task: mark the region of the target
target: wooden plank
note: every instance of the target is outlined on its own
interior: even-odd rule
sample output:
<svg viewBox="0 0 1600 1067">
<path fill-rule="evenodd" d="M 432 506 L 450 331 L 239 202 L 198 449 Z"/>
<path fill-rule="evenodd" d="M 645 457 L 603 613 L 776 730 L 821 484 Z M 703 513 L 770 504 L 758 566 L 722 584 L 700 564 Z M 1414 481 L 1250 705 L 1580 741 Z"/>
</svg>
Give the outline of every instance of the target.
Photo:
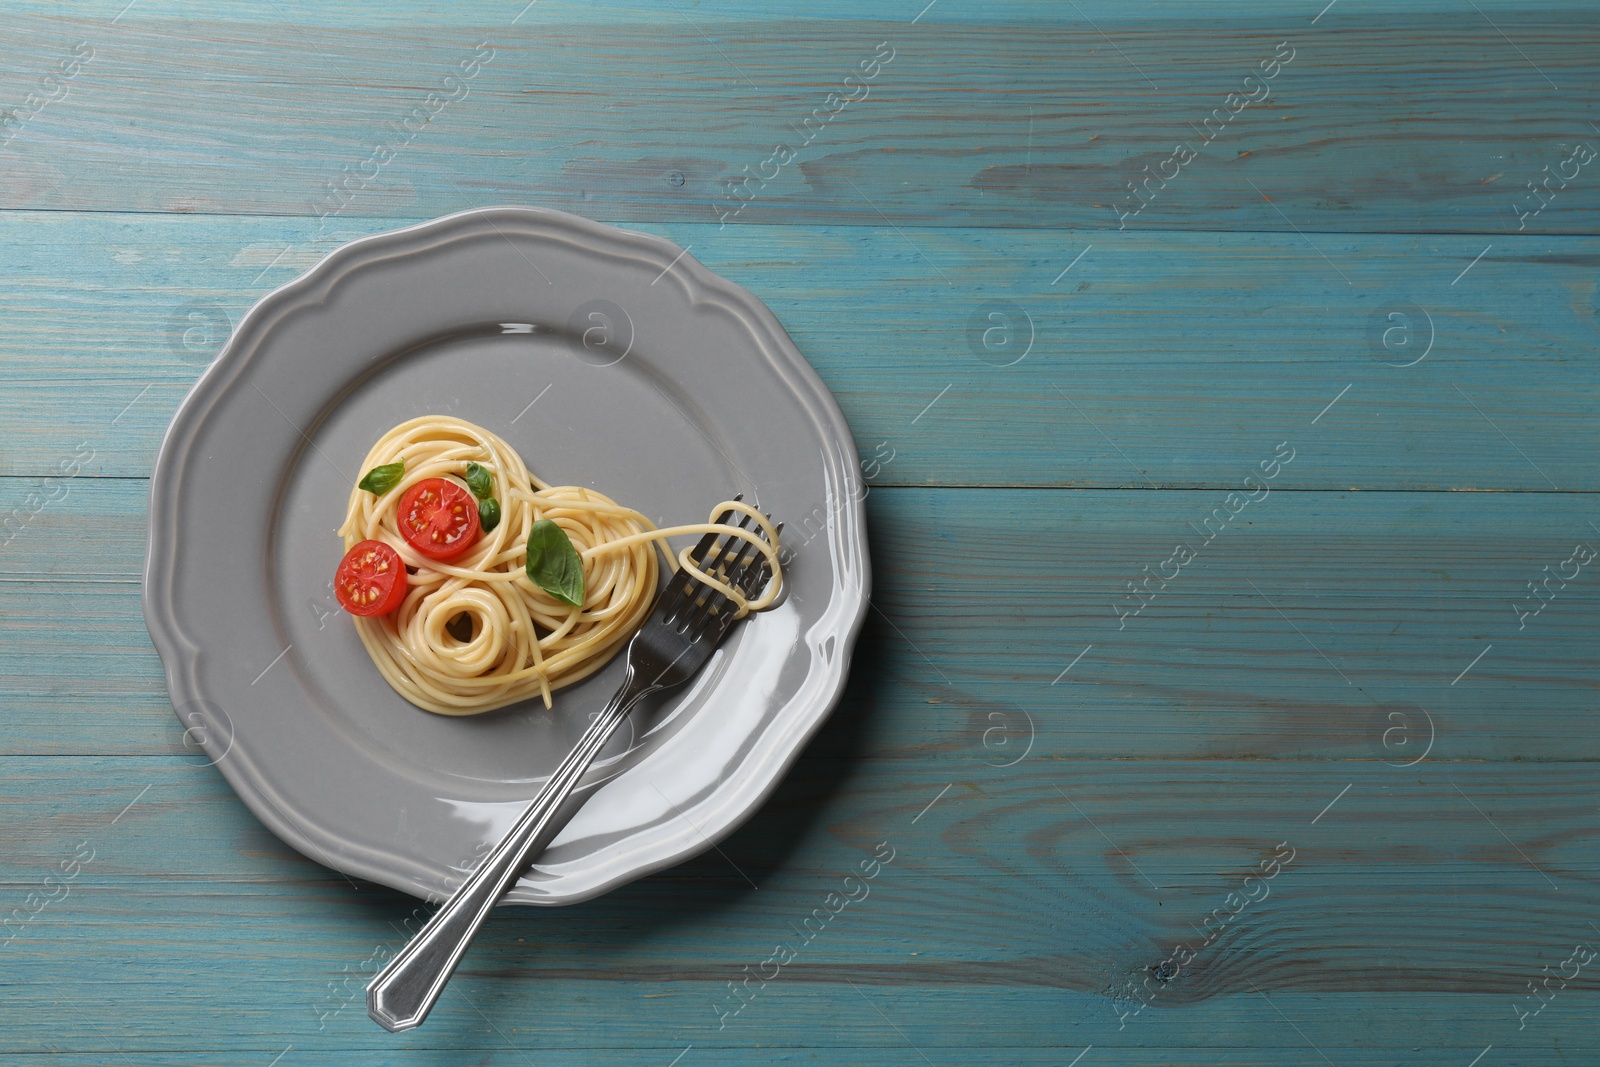
<svg viewBox="0 0 1600 1067">
<path fill-rule="evenodd" d="M 728 1048 L 708 1048 L 702 1045 L 614 1049 L 537 1047 L 539 1067 L 586 1067 L 641 1064 L 666 1065 L 689 1050 L 695 1065 L 770 1063 L 832 1067 L 842 1062 L 868 1062 L 885 1067 L 927 1067 L 927 1054 L 906 1045 L 899 1048 L 784 1045 L 756 1042 Z M 1154 1048 L 1116 1049 L 1117 1063 L 1123 1067 L 1170 1067 L 1179 1062 L 1200 1067 L 1277 1067 L 1311 1051 L 1303 1043 L 1274 1049 L 1201 1048 Z M 1323 1046 L 1323 1051 L 1343 1067 L 1388 1067 L 1397 1061 L 1420 1067 L 1462 1067 L 1480 1050 L 1453 1047 L 1420 1049 L 1405 1043 L 1386 1050 Z M 464 1026 L 449 1051 L 470 1057 L 475 1067 L 528 1067 L 532 1047 L 514 1046 L 480 1023 L 482 1036 Z M 366 1064 L 388 1067 L 398 1062 L 393 1045 L 324 1051 L 293 1045 L 291 1062 L 297 1067 L 343 1067 Z M 1084 1051 L 1084 1046 L 1034 1048 L 1001 1046 L 986 1052 L 1009 1067 L 1062 1067 Z M 53 1052 L 37 1056 L 0 1054 L 0 1067 L 73 1067 L 84 1062 L 99 1067 L 114 1050 L 105 1045 L 99 1053 Z M 170 1052 L 118 1054 L 115 1062 L 133 1067 L 215 1067 L 215 1053 Z M 1587 1049 L 1518 1049 L 1518 1067 L 1569 1067 L 1572 1053 L 1583 1054 Z M 284 1048 L 237 1049 L 240 1061 L 266 1065 Z M 972 1063 L 972 1049 L 951 1050 L 956 1062 Z M 197 1045 L 205 1042 L 203 1029 L 194 1035 Z"/>
<path fill-rule="evenodd" d="M 534 9 L 512 0 L 397 0 L 376 11 L 359 0 L 338 0 L 273 9 L 243 0 L 217 0 L 205 10 L 220 21 L 282 25 L 291 13 L 294 25 L 339 29 L 444 25 L 490 28 L 548 21 L 596 26 L 648 23 L 692 24 L 683 15 L 649 0 L 623 0 L 603 5 L 543 1 Z M 746 34 L 760 34 L 771 24 L 785 25 L 799 20 L 911 24 L 1065 21 L 1052 0 L 1000 0 L 984 6 L 935 4 L 873 5 L 845 0 L 819 0 L 800 14 L 776 5 L 742 3 L 737 0 L 701 0 L 690 11 L 694 21 L 709 29 L 736 28 Z M 1076 0 L 1078 20 L 1100 24 L 1188 24 L 1219 13 L 1207 0 L 1163 0 L 1156 4 L 1129 5 L 1113 0 Z M 195 10 L 183 0 L 142 0 L 124 13 L 115 5 L 73 15 L 72 23 L 136 25 L 143 21 L 194 21 Z M 1322 6 L 1282 0 L 1237 0 L 1222 14 L 1248 21 L 1311 22 Z M 1406 0 L 1403 10 L 1376 0 L 1339 0 L 1340 15 L 1370 19 L 1381 12 L 1392 16 L 1460 14 L 1456 0 Z M 1527 11 L 1521 0 L 1475 0 L 1482 11 L 1519 29 L 1514 17 Z M 49 0 L 14 0 L 10 8 L 15 14 L 62 19 L 60 7 Z M 1591 9 L 1586 0 L 1540 0 L 1541 13 L 1583 13 Z"/>
<path fill-rule="evenodd" d="M 756 1043 L 741 1047 L 721 1049 L 692 1046 L 696 1064 L 781 1063 L 787 1065 L 833 1065 L 845 1060 L 859 1062 L 866 1058 L 885 1067 L 927 1067 L 927 1056 L 915 1049 L 778 1046 Z M 1304 1043 L 1271 1050 L 1219 1048 L 1149 1048 L 1118 1050 L 1118 1064 L 1128 1067 L 1169 1067 L 1178 1062 L 1206 1067 L 1276 1067 L 1308 1051 Z M 1353 1067 L 1386 1067 L 1400 1061 L 1420 1067 L 1459 1067 L 1480 1050 L 1435 1047 L 1424 1049 L 1402 1044 L 1391 1049 L 1356 1049 L 1324 1046 L 1323 1051 L 1342 1065 Z M 589 1049 L 557 1050 L 539 1049 L 540 1067 L 579 1067 L 668 1063 L 686 1049 L 668 1047 L 621 1050 Z M 297 1045 L 293 1050 L 297 1067 L 344 1067 L 351 1064 L 391 1065 L 397 1061 L 390 1046 L 332 1052 L 306 1051 Z M 1082 1045 L 1063 1048 L 1001 1048 L 994 1050 L 995 1061 L 1018 1067 L 1061 1067 L 1083 1051 Z M 212 1053 L 165 1052 L 157 1054 L 120 1054 L 117 1061 L 133 1067 L 210 1067 L 217 1062 Z M 512 1046 L 486 1047 L 457 1043 L 450 1050 L 476 1057 L 470 1062 L 481 1067 L 527 1067 L 530 1052 Z M 39 1057 L 0 1055 L 3 1067 L 69 1067 L 81 1063 L 102 1064 L 105 1052 L 85 1054 L 54 1053 Z M 1571 1063 L 1570 1050 L 1582 1055 L 1587 1049 L 1517 1049 L 1519 1067 L 1566 1067 Z M 263 1065 L 284 1050 L 265 1048 L 241 1052 Z"/>
<path fill-rule="evenodd" d="M 725 1048 L 692 1045 L 693 1063 L 745 1065 L 754 1062 L 831 1067 L 841 1062 L 869 1062 L 886 1067 L 927 1067 L 927 1054 L 906 1045 L 898 1048 L 786 1045 L 756 1042 Z M 1116 1063 L 1124 1067 L 1171 1067 L 1178 1063 L 1210 1067 L 1276 1067 L 1312 1052 L 1303 1042 L 1274 1049 L 1214 1047 L 1118 1048 Z M 1452 1046 L 1419 1047 L 1403 1043 L 1390 1048 L 1376 1049 L 1324 1046 L 1320 1050 L 1344 1067 L 1387 1067 L 1399 1061 L 1418 1067 L 1461 1067 L 1483 1050 Z M 585 1048 L 561 1049 L 538 1048 L 539 1067 L 579 1067 L 650 1064 L 667 1065 L 686 1052 L 686 1047 L 642 1047 L 624 1050 Z M 450 1051 L 472 1056 L 475 1067 L 528 1067 L 530 1050 L 512 1044 L 484 1025 L 482 1037 L 464 1027 Z M 295 1067 L 345 1067 L 352 1064 L 391 1065 L 398 1062 L 393 1044 L 329 1051 L 292 1046 Z M 1062 1067 L 1084 1051 L 1084 1046 L 1030 1048 L 1002 1046 L 989 1050 L 995 1061 L 1013 1067 Z M 211 1067 L 218 1062 L 212 1053 L 170 1052 L 147 1054 L 119 1054 L 116 1062 L 135 1067 Z M 0 1054 L 0 1067 L 74 1067 L 82 1062 L 99 1066 L 108 1052 L 90 1053 L 54 1052 L 38 1056 Z M 1561 1049 L 1516 1048 L 1517 1067 L 1570 1067 L 1573 1055 L 1584 1055 L 1591 1050 L 1580 1046 Z M 241 1061 L 266 1064 L 285 1049 L 265 1047 L 237 1051 Z M 953 1062 L 972 1063 L 970 1048 L 953 1051 Z M 196 1044 L 204 1044 L 205 1030 L 195 1033 Z"/>
<path fill-rule="evenodd" d="M 840 400 L 865 457 L 894 455 L 876 479 L 890 484 L 1234 487 L 1286 438 L 1299 452 L 1277 484 L 1295 488 L 1596 490 L 1600 483 L 1593 414 L 1596 406 L 1593 272 L 1600 250 L 1594 238 L 1527 237 L 1486 242 L 1470 237 L 1356 236 L 1243 234 L 1037 232 L 766 227 L 652 226 L 768 302 Z M 322 238 L 308 220 L 0 212 L 0 273 L 15 280 L 0 296 L 0 418 L 11 432 L 0 446 L 0 474 L 41 476 L 77 453 L 94 452 L 84 474 L 146 476 L 170 414 L 232 325 L 264 291 L 289 280 L 339 242 L 393 225 L 385 219 L 344 220 Z M 1030 334 L 1036 341 L 1020 363 L 1005 363 Z"/>
<path fill-rule="evenodd" d="M 914 1048 L 777 1045 L 754 1042 L 724 1049 L 692 1045 L 693 1063 L 744 1065 L 754 1062 L 831 1067 L 841 1062 L 869 1062 L 886 1067 L 927 1067 L 927 1055 Z M 1272 1049 L 1248 1049 L 1224 1047 L 1151 1047 L 1115 1049 L 1118 1067 L 1170 1067 L 1178 1063 L 1206 1067 L 1277 1067 L 1313 1052 L 1303 1043 Z M 1483 1050 L 1452 1046 L 1419 1047 L 1403 1042 L 1391 1048 L 1355 1048 L 1323 1045 L 1320 1049 L 1342 1067 L 1389 1067 L 1398 1061 L 1418 1067 L 1461 1067 Z M 582 1067 L 649 1064 L 668 1065 L 687 1048 L 642 1046 L 623 1050 L 586 1048 L 558 1049 L 538 1047 L 539 1067 Z M 475 1067 L 528 1067 L 529 1048 L 515 1046 L 484 1026 L 482 1036 L 463 1026 L 449 1051 L 472 1056 Z M 294 1067 L 343 1067 L 368 1064 L 384 1067 L 400 1062 L 392 1044 L 357 1049 L 345 1047 L 332 1052 L 292 1045 Z M 1001 1046 L 988 1050 L 995 1062 L 1014 1067 L 1062 1067 L 1084 1051 L 1084 1046 L 1017 1047 Z M 111 1048 L 104 1045 L 102 1051 L 90 1053 L 55 1051 L 37 1056 L 0 1054 L 0 1067 L 74 1067 L 85 1063 L 100 1067 Z M 158 1053 L 119 1053 L 116 1061 L 129 1067 L 214 1067 L 216 1054 L 170 1051 Z M 1518 1067 L 1570 1067 L 1573 1055 L 1586 1055 L 1591 1049 L 1578 1046 L 1560 1049 L 1516 1048 Z M 236 1050 L 240 1060 L 267 1065 L 284 1048 L 262 1047 Z M 952 1062 L 973 1062 L 970 1049 L 960 1049 Z M 200 1028 L 193 1035 L 196 1044 L 205 1044 L 207 1030 Z"/>
<path fill-rule="evenodd" d="M 437 215 L 472 202 L 537 202 L 621 221 L 715 222 L 740 203 L 727 185 L 750 174 L 768 176 L 734 223 L 951 225 L 1117 229 L 1141 201 L 1131 226 L 1272 231 L 1595 232 L 1600 187 L 1589 170 L 1547 187 L 1548 206 L 1524 219 L 1538 183 L 1594 131 L 1581 119 L 1599 87 L 1600 15 L 1572 2 L 1550 10 L 1363 7 L 1349 2 L 1315 22 L 1310 5 L 1252 5 L 1224 15 L 1189 3 L 1165 15 L 1016 4 L 994 12 L 944 3 L 914 24 L 910 7 L 799 19 L 769 11 L 756 20 L 636 6 L 606 17 L 578 5 L 542 5 L 519 19 L 511 2 L 477 5 L 470 14 L 414 3 L 375 23 L 345 4 L 326 14 L 198 13 L 183 3 L 141 5 L 116 22 L 30 3 L 8 23 L 3 100 L 26 113 L 10 141 L 0 207 L 311 215 L 345 173 L 378 172 L 353 182 L 362 215 Z M 81 44 L 90 59 L 47 106 L 28 106 L 28 95 Z M 886 41 L 895 58 L 862 88 L 843 82 Z M 443 83 L 482 44 L 492 51 L 467 83 Z M 1281 41 L 1290 60 L 1267 85 L 1243 80 L 1272 62 Z M 395 127 L 421 106 L 416 135 Z M 395 158 L 372 156 L 381 141 Z"/>
<path fill-rule="evenodd" d="M 840 717 L 855 725 L 834 755 L 1001 765 L 1027 751 L 1048 758 L 1174 757 L 1412 761 L 1426 750 L 1432 760 L 1600 759 L 1600 726 L 1592 712 L 1600 675 L 1593 652 L 1600 587 L 1591 567 L 1566 564 L 1578 543 L 1600 550 L 1592 502 L 1584 494 L 1271 493 L 1217 531 L 1221 491 L 943 490 L 882 488 L 868 495 L 875 601 Z M 137 583 L 143 559 L 145 484 L 135 479 L 83 479 L 0 552 L 0 613 L 9 637 L 0 647 L 0 751 L 15 753 L 181 753 L 183 740 L 143 625 Z M 1165 570 L 1179 541 L 1202 552 L 1162 589 L 1158 577 L 1136 597 L 1126 584 Z M 1565 589 L 1555 576 L 1536 600 L 1526 585 L 1576 569 Z"/>
<path fill-rule="evenodd" d="M 411 1039 L 419 1047 L 447 1047 L 491 1023 L 507 1040 L 539 1047 L 767 1044 L 899 1046 L 881 1011 L 926 1049 L 1084 1046 L 1285 1048 L 1293 1039 L 1262 993 L 1316 1046 L 1583 1046 L 1600 985 L 1585 971 L 1519 1033 L 1515 996 L 1583 941 L 1591 944 L 1596 875 L 1593 774 L 1582 765 L 1476 764 L 1397 771 L 1379 764 L 1040 760 L 959 778 L 936 805 L 948 768 L 905 760 L 870 768 L 808 757 L 753 820 L 704 857 L 588 904 L 558 912 L 511 910 L 490 924 L 431 1025 Z M 96 1006 L 95 1024 L 128 1052 L 184 1047 L 202 1018 L 213 1049 L 260 1048 L 269 1038 L 306 1047 L 372 1046 L 368 1026 L 335 983 L 398 941 L 415 901 L 350 884 L 279 845 L 243 810 L 214 771 L 159 757 L 7 757 L 0 796 L 8 847 L 0 861 L 6 899 L 20 903 L 66 853 L 92 855 L 60 896 L 6 945 L 5 1050 L 36 1051 L 61 1038 L 61 988 Z M 728 982 L 756 963 L 884 840 L 894 852 L 863 898 L 812 939 L 746 1009 L 717 1027 Z M 1137 1014 L 1131 988 L 1218 908 L 1271 856 L 1286 858 L 1261 895 Z M 89 1029 L 70 1022 L 77 1041 L 98 1045 Z"/>
</svg>

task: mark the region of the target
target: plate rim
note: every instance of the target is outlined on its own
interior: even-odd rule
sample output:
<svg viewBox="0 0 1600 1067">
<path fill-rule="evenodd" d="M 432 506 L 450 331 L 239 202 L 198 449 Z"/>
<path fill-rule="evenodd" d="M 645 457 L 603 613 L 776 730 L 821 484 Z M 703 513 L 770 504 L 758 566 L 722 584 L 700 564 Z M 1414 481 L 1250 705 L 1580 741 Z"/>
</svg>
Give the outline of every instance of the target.
<svg viewBox="0 0 1600 1067">
<path fill-rule="evenodd" d="M 622 870 L 565 891 L 533 893 L 518 884 L 500 903 L 558 906 L 587 900 L 699 854 L 736 830 L 768 800 L 843 696 L 855 647 L 870 604 L 871 563 L 866 541 L 865 494 L 856 492 L 856 444 L 838 402 L 770 309 L 750 291 L 712 271 L 673 241 L 657 235 L 614 226 L 556 209 L 524 205 L 499 205 L 472 208 L 354 239 L 330 250 L 301 274 L 265 293 L 245 312 L 219 352 L 187 392 L 164 431 L 150 475 L 145 563 L 140 586 L 145 625 L 159 656 L 175 716 L 184 724 L 182 708 L 206 701 L 197 673 L 200 648 L 178 622 L 173 585 L 177 574 L 177 496 L 191 452 L 185 445 L 213 407 L 259 352 L 276 319 L 326 295 L 351 271 L 384 258 L 387 250 L 418 238 L 462 228 L 484 222 L 504 237 L 497 218 L 515 222 L 524 238 L 562 233 L 595 255 L 617 256 L 616 245 L 648 258 L 666 274 L 678 265 L 691 308 L 712 300 L 732 312 L 760 347 L 769 353 L 794 399 L 849 456 L 848 464 L 831 449 L 823 449 L 824 478 L 839 494 L 824 505 L 842 521 L 829 524 L 836 570 L 858 581 L 835 581 L 846 599 L 843 621 L 832 636 L 839 642 L 824 679 L 826 690 L 784 725 L 776 760 L 757 747 L 736 765 L 747 781 L 712 811 L 715 822 L 694 824 L 695 834 L 657 839 Z M 407 871 L 410 862 L 392 854 L 386 867 L 380 850 L 319 825 L 277 792 L 229 736 L 202 729 L 196 740 L 249 811 L 286 844 L 328 868 L 431 900 L 438 894 Z M 288 815 L 300 814 L 310 829 Z"/>
</svg>

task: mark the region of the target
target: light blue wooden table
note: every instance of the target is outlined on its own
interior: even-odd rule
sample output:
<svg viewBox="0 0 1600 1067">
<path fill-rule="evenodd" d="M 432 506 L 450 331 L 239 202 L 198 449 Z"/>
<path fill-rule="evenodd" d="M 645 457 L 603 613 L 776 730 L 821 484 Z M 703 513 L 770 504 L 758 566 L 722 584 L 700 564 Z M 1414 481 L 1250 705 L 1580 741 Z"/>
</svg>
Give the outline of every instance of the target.
<svg viewBox="0 0 1600 1067">
<path fill-rule="evenodd" d="M 1600 1063 L 1600 787 L 1597 385 L 1600 381 L 1600 10 L 1573 0 L 994 2 L 751 4 L 395 0 L 390 4 L 12 0 L 0 42 L 0 673 L 0 1065 L 919 1064 L 1535 1067 Z M 773 800 L 717 851 L 580 907 L 497 916 L 425 1028 L 391 1037 L 364 1017 L 365 978 L 399 943 L 416 901 L 330 873 L 269 836 L 179 731 L 139 611 L 147 479 L 162 428 L 246 307 L 349 238 L 495 202 L 544 205 L 667 236 L 767 301 L 841 401 L 870 467 L 875 604 L 845 701 Z M 894 857 L 870 888 L 767 982 L 761 964 L 880 842 Z"/>
</svg>

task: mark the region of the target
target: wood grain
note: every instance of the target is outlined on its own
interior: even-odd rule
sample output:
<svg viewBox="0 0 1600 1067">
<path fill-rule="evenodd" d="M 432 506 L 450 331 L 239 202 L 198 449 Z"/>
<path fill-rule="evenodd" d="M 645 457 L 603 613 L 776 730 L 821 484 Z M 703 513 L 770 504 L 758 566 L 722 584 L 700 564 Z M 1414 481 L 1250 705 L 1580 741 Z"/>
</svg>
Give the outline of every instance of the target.
<svg viewBox="0 0 1600 1067">
<path fill-rule="evenodd" d="M 870 766 L 807 757 L 764 810 L 714 852 L 580 908 L 508 914 L 492 923 L 418 1045 L 447 1048 L 489 1016 L 507 1038 L 531 1046 L 716 1045 L 751 1039 L 806 1046 L 824 1024 L 830 1045 L 899 1045 L 868 999 L 926 1048 L 1032 1045 L 1284 1046 L 1289 1040 L 1262 993 L 1313 1042 L 1383 1047 L 1411 1040 L 1426 1006 L 1426 1030 L 1459 1047 L 1519 1041 L 1512 1004 L 1525 982 L 1594 936 L 1589 926 L 1599 890 L 1591 773 L 1580 765 L 1481 764 L 1400 772 L 1378 765 L 1035 760 L 950 780 L 940 766 L 906 761 Z M 346 880 L 287 851 L 246 813 L 213 769 L 163 758 L 11 758 L 3 797 L 33 810 L 0 863 L 7 894 L 18 898 L 79 841 L 95 853 L 67 894 L 7 946 L 6 1049 L 38 1051 L 58 977 L 97 1002 L 97 1022 L 127 1049 L 181 1048 L 198 1021 L 228 1015 L 214 1047 L 259 1047 L 268 1034 L 299 1044 L 370 1045 L 369 1025 L 352 1006 L 319 1030 L 333 981 L 393 941 L 415 902 Z M 867 895 L 815 938 L 749 1006 L 719 1031 L 716 1007 L 744 964 L 756 964 L 882 840 L 895 852 Z M 1134 986 L 1179 943 L 1201 945 L 1195 928 L 1273 852 L 1294 854 L 1249 908 L 1138 1014 L 1119 1019 Z M 1581 974 L 1530 1027 L 1545 1042 L 1584 1041 L 1599 985 Z M 626 1002 L 596 1030 L 593 1004 Z M 62 971 L 85 956 L 101 961 L 89 975 Z"/>
<path fill-rule="evenodd" d="M 181 3 L 140 5 L 120 21 L 26 7 L 9 25 L 4 88 L 16 103 L 80 41 L 95 50 L 90 65 L 10 142 L 1 207 L 314 215 L 327 190 L 386 138 L 398 150 L 356 197 L 361 215 L 436 216 L 470 202 L 534 202 L 617 221 L 717 222 L 732 204 L 727 183 L 757 173 L 778 142 L 801 150 L 735 219 L 747 223 L 1116 228 L 1130 189 L 1185 142 L 1199 155 L 1132 221 L 1135 228 L 1495 233 L 1595 232 L 1600 183 L 1586 171 L 1525 224 L 1512 205 L 1592 131 L 1583 118 L 1597 90 L 1600 21 L 1590 5 L 1564 4 L 1549 10 L 1374 9 L 1348 3 L 1313 25 L 1314 4 L 1258 6 L 1225 18 L 1191 4 L 1160 21 L 1097 4 L 1098 16 L 1037 4 L 944 24 L 948 2 L 914 25 L 911 10 L 844 18 L 698 16 L 672 8 L 602 17 L 570 4 L 542 4 L 513 26 L 517 5 L 507 0 L 456 11 L 414 4 L 375 24 L 345 5 L 330 16 L 204 15 Z M 413 138 L 392 132 L 480 42 L 493 50 L 487 66 Z M 894 49 L 894 61 L 809 141 L 795 130 L 838 89 L 881 40 Z M 1260 104 L 1204 126 L 1251 75 L 1287 39 L 1294 54 Z"/>
</svg>

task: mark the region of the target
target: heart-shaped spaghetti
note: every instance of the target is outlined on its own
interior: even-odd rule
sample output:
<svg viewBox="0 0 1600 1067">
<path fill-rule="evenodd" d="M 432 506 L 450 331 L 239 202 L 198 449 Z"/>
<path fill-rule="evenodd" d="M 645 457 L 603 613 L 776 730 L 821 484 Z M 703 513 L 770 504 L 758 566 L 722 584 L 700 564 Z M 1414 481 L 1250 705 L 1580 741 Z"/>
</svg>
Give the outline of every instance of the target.
<svg viewBox="0 0 1600 1067">
<path fill-rule="evenodd" d="M 384 678 L 412 704 L 438 714 L 471 716 L 539 695 L 548 708 L 552 691 L 579 681 L 601 668 L 645 620 L 656 597 L 662 560 L 672 570 L 688 565 L 689 546 L 673 556 L 663 545 L 668 537 L 718 532 L 749 540 L 764 554 L 773 576 L 759 598 L 751 600 L 716 576 L 689 569 L 730 598 L 741 615 L 771 606 L 781 590 L 777 532 L 762 513 L 739 501 L 726 501 L 712 509 L 712 520 L 731 511 L 750 517 L 750 529 L 712 521 L 657 530 L 646 517 L 589 488 L 548 485 L 530 473 L 518 453 L 492 432 L 459 419 L 433 415 L 414 418 L 390 430 L 370 449 L 361 470 L 401 465 L 402 474 L 378 492 L 353 488 L 340 534 L 348 551 L 361 541 L 378 540 L 394 548 L 410 573 L 401 607 L 386 615 L 353 618 L 362 641 Z M 467 487 L 469 462 L 487 470 L 503 518 L 457 557 L 441 561 L 418 552 L 400 531 L 397 508 L 408 489 L 427 479 L 448 479 Z M 583 574 L 581 604 L 570 605 L 530 579 L 526 569 L 529 534 L 541 519 L 557 524 L 578 554 Z"/>
</svg>

